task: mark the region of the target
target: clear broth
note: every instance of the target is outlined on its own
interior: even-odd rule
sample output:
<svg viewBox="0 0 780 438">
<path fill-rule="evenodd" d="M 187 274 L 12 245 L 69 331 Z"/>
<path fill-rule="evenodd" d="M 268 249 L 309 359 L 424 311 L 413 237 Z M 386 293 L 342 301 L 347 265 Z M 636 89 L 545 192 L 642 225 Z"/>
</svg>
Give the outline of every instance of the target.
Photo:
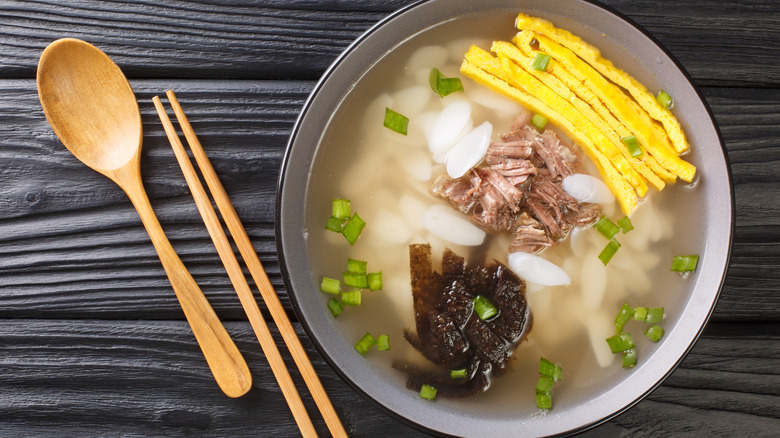
<svg viewBox="0 0 780 438">
<path fill-rule="evenodd" d="M 433 165 L 430 182 L 414 178 L 425 170 L 420 157 L 431 159 L 419 121 L 428 119 L 450 101 L 465 98 L 472 103 L 474 126 L 488 119 L 494 126 L 494 135 L 506 131 L 523 107 L 458 74 L 461 57 L 472 43 L 488 50 L 494 39 L 509 40 L 513 34 L 512 17 L 500 21 L 493 15 L 437 26 L 406 40 L 380 60 L 356 83 L 336 109 L 318 148 L 306 195 L 307 244 L 317 284 L 321 276 L 340 278 L 349 257 L 368 261 L 368 272 L 383 271 L 384 290 L 364 293 L 361 307 L 346 307 L 336 321 L 347 344 L 353 345 L 366 333 L 391 335 L 390 351 L 371 350 L 364 359 L 379 375 L 405 386 L 405 375 L 391 368 L 393 359 L 404 359 L 423 366 L 431 365 L 402 338 L 404 329 L 415 329 L 409 273 L 408 244 L 429 241 L 436 260 L 445 246 L 466 257 L 471 249 L 446 243 L 424 230 L 419 219 L 426 207 L 441 202 L 429 193 L 431 182 L 444 168 Z M 608 241 L 592 229 L 579 230 L 542 254 L 571 274 L 572 284 L 565 287 L 540 287 L 529 284 L 527 295 L 535 323 L 527 341 L 517 348 L 510 372 L 495 380 L 488 392 L 457 400 L 436 400 L 451 409 L 468 414 L 473 406 L 490 403 L 492 414 L 498 418 L 508 414 L 536 414 L 534 392 L 540 355 L 562 365 L 565 379 L 553 388 L 555 406 L 580 404 L 621 378 L 620 355 L 612 355 L 603 339 L 614 334 L 614 316 L 625 301 L 634 306 L 666 306 L 666 319 L 677 320 L 673 304 L 680 301 L 673 295 L 682 289 L 678 275 L 668 271 L 675 250 L 672 237 L 676 219 L 671 213 L 692 197 L 690 188 L 677 184 L 659 192 L 652 189 L 632 219 L 636 230 L 617 237 L 623 245 L 607 268 L 596 257 Z M 351 248 L 342 235 L 324 230 L 332 198 L 344 197 L 368 224 L 357 243 Z M 431 67 L 438 67 L 445 75 L 461 77 L 466 91 L 441 99 L 428 88 L 427 75 Z M 382 127 L 385 106 L 407 115 L 420 106 L 418 92 L 430 95 L 423 108 L 411 117 L 409 136 L 405 137 Z M 639 362 L 656 348 L 644 335 L 645 324 L 631 321 L 628 327 L 638 345 Z M 490 242 L 489 255 L 505 264 L 510 235 L 496 235 Z M 419 50 L 425 47 L 441 47 L 447 51 L 446 62 L 432 65 L 441 50 L 433 49 L 424 57 Z M 623 216 L 616 204 L 604 208 L 613 221 Z M 321 293 L 323 313 L 331 295 Z M 457 28 L 457 40 L 451 40 L 453 26 Z"/>
</svg>

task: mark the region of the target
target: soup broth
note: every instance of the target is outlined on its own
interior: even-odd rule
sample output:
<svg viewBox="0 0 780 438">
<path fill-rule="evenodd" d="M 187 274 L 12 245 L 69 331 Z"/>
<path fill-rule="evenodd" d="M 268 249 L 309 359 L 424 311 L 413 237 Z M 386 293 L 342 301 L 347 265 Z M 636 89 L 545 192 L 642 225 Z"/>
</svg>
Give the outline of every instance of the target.
<svg viewBox="0 0 780 438">
<path fill-rule="evenodd" d="M 434 163 L 426 141 L 426 130 L 443 107 L 461 99 L 470 102 L 475 126 L 487 120 L 494 125 L 493 136 L 507 131 L 524 107 L 462 76 L 458 70 L 464 54 L 471 44 L 489 48 L 493 39 L 508 39 L 513 34 L 511 14 L 505 19 L 475 17 L 431 28 L 405 41 L 373 65 L 344 98 L 320 140 L 306 195 L 306 236 L 315 285 L 321 276 L 340 278 L 349 257 L 368 261 L 368 272 L 383 271 L 383 290 L 364 293 L 360 307 L 345 307 L 334 323 L 338 335 L 351 346 L 366 333 L 390 335 L 390 351 L 371 351 L 365 355 L 366 366 L 374 367 L 383 377 L 404 387 L 407 376 L 391 367 L 392 360 L 401 359 L 424 367 L 431 366 L 403 337 L 404 329 L 415 330 L 409 269 L 409 244 L 430 242 L 435 264 L 446 247 L 467 258 L 474 249 L 447 243 L 427 231 L 420 220 L 425 210 L 433 204 L 449 205 L 429 193 L 434 178 L 445 171 L 443 165 Z M 631 218 L 635 229 L 618 237 L 622 246 L 606 268 L 597 257 L 608 241 L 593 228 L 575 229 L 561 242 L 540 255 L 564 269 L 573 278 L 569 286 L 544 287 L 527 283 L 527 297 L 533 316 L 533 327 L 527 340 L 516 349 L 510 371 L 495 380 L 488 391 L 464 399 L 436 401 L 466 416 L 477 406 L 490 402 L 491 414 L 499 417 L 508 413 L 536 414 L 534 393 L 540 356 L 563 366 L 563 382 L 555 385 L 555 405 L 577 405 L 619 380 L 628 371 L 621 369 L 620 355 L 612 354 L 604 339 L 615 334 L 614 319 L 621 305 L 666 307 L 667 320 L 675 318 L 675 304 L 679 304 L 679 275 L 668 271 L 672 255 L 677 252 L 672 239 L 676 221 L 671 212 L 691 197 L 689 188 L 677 184 L 660 192 L 652 190 Z M 358 241 L 351 247 L 342 235 L 324 230 L 333 198 L 347 198 L 367 224 Z M 427 77 L 434 66 L 447 76 L 462 78 L 465 90 L 442 98 L 431 91 Z M 505 263 L 512 235 L 497 233 L 484 240 L 489 258 Z M 411 118 L 407 137 L 382 127 L 386 106 Z M 656 347 L 639 332 L 634 334 L 640 360 Z M 605 205 L 603 213 L 615 220 L 623 216 L 618 204 Z M 599 176 L 591 163 L 582 155 L 589 174 Z M 332 295 L 321 293 L 323 313 Z"/>
</svg>

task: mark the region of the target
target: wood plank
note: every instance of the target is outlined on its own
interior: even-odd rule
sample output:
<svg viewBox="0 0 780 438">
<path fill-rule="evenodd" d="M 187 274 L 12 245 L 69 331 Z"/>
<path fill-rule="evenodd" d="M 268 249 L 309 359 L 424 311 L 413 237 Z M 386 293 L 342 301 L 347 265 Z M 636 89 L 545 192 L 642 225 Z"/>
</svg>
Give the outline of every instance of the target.
<svg viewBox="0 0 780 438">
<path fill-rule="evenodd" d="M 0 133 L 5 146 L 0 149 L 0 260 L 0 317 L 74 317 L 178 319 L 182 315 L 144 229 L 123 193 L 103 177 L 82 165 L 60 145 L 40 111 L 32 80 L 0 80 Z M 279 164 L 288 136 L 300 108 L 312 86 L 313 82 L 133 80 L 142 110 L 145 133 L 143 175 L 154 206 L 173 244 L 223 318 L 244 319 L 243 313 L 201 221 L 149 99 L 173 86 L 226 186 L 283 301 L 289 308 L 276 261 L 273 228 L 273 196 Z M 780 147 L 773 139 L 780 137 L 780 90 L 705 88 L 705 94 L 721 127 L 732 166 L 737 202 L 736 235 L 730 273 L 714 315 L 715 321 L 757 320 L 780 321 L 780 272 L 775 268 L 780 262 L 780 204 L 766 201 L 768 194 L 778 195 L 780 170 L 776 162 Z"/>
<path fill-rule="evenodd" d="M 206 1 L 107 2 L 95 0 L 25 2 L 18 0 L 4 0 L 0 9 L 0 30 L 4 44 L 0 46 L 0 78 L 33 78 L 40 51 L 50 42 L 61 37 L 82 38 L 99 46 L 115 59 L 131 78 L 151 78 L 316 79 L 341 51 L 364 31 L 391 12 L 413 2 L 409 0 L 362 0 L 360 7 L 350 7 L 340 1 L 270 1 L 258 3 Z M 641 0 L 603 0 L 605 4 L 627 15 L 647 30 L 674 54 L 700 85 L 741 85 L 777 87 L 780 83 L 780 55 L 777 30 L 780 26 L 780 3 L 768 1 L 709 0 L 704 2 Z"/>
<path fill-rule="evenodd" d="M 61 436 L 63 430 L 72 435 L 117 435 L 290 436 L 296 435 L 295 425 L 247 323 L 232 322 L 226 325 L 247 359 L 254 376 L 253 390 L 241 399 L 228 399 L 217 389 L 184 321 L 5 320 L 0 326 L 3 354 L 0 358 L 0 434 L 6 436 Z M 767 326 L 758 337 L 750 327 L 722 323 L 706 333 L 682 364 L 663 385 L 635 407 L 584 436 L 681 436 L 700 432 L 714 436 L 768 436 L 780 426 L 780 366 L 780 325 Z M 351 437 L 384 436 L 411 437 L 424 435 L 384 414 L 341 383 L 304 337 L 305 347 Z M 315 413 L 313 402 L 303 387 L 298 387 L 307 406 Z M 313 415 L 317 430 L 326 435 L 325 425 L 317 415 Z M 292 375 L 300 382 L 296 370 Z"/>
<path fill-rule="evenodd" d="M 371 0 L 352 7 L 338 1 L 314 2 L 305 0 L 253 2 L 191 1 L 162 0 L 153 2 L 105 2 L 93 0 L 27 2 L 6 0 L 0 10 L 0 26 L 4 44 L 0 46 L 0 59 L 4 60 L 0 73 L 1 78 L 33 78 L 41 50 L 53 40 L 65 37 L 81 38 L 98 46 L 111 56 L 131 78 L 239 78 L 316 79 L 348 44 L 387 14 L 413 2 L 413 0 Z"/>
</svg>

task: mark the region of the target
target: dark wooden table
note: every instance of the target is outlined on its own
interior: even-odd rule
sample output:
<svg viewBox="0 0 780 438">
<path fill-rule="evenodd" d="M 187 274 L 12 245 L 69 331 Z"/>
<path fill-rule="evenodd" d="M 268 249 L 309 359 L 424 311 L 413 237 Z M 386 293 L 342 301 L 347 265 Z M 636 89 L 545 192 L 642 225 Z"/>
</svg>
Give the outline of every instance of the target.
<svg viewBox="0 0 780 438">
<path fill-rule="evenodd" d="M 387 14 L 406 5 L 410 0 L 330 1 L 150 1 L 136 2 L 0 0 L 0 436 L 296 436 L 298 431 L 207 234 L 153 108 L 150 97 L 175 89 L 226 187 L 291 317 L 295 318 L 283 289 L 275 252 L 273 214 L 277 172 L 290 129 L 306 96 L 329 63 L 356 37 Z M 608 4 L 644 26 L 678 58 L 702 90 L 719 123 L 731 161 L 736 193 L 736 232 L 728 277 L 709 326 L 680 367 L 649 397 L 625 413 L 586 434 L 596 436 L 780 436 L 780 72 L 780 4 L 775 0 L 724 1 L 608 0 Z M 58 141 L 41 112 L 34 76 L 39 55 L 48 43 L 60 37 L 80 37 L 102 48 L 125 70 L 139 98 L 145 133 L 142 163 L 145 184 L 165 231 L 244 353 L 255 377 L 253 390 L 238 400 L 222 395 L 211 377 L 137 214 L 119 188 L 78 162 Z M 296 322 L 295 327 L 351 436 L 424 436 L 367 403 L 329 370 Z M 321 434 L 328 432 L 289 357 L 288 364 Z"/>
</svg>

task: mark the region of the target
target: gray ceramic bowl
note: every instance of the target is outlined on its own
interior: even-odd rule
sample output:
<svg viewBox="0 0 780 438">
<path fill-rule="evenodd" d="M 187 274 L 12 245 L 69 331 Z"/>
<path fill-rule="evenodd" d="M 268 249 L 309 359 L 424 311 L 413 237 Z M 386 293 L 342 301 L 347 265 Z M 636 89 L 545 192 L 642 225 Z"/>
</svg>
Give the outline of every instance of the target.
<svg viewBox="0 0 780 438">
<path fill-rule="evenodd" d="M 710 111 L 682 68 L 655 40 L 629 20 L 608 8 L 582 0 L 512 1 L 434 0 L 413 5 L 393 14 L 360 37 L 334 62 L 314 89 L 295 126 L 283 161 L 277 196 L 276 227 L 278 252 L 286 287 L 307 334 L 329 364 L 353 388 L 392 416 L 432 433 L 468 436 L 542 436 L 574 433 L 596 425 L 631 407 L 658 386 L 675 368 L 698 338 L 714 307 L 724 278 L 730 252 L 733 223 L 733 199 L 728 166 L 722 142 Z M 512 37 L 514 16 L 521 11 L 547 19 L 597 45 L 606 57 L 654 90 L 662 86 L 676 98 L 675 112 L 685 128 L 693 150 L 685 157 L 698 167 L 697 196 L 673 208 L 692 220 L 678 220 L 680 248 L 697 248 L 701 256 L 698 270 L 667 298 L 664 340 L 648 349 L 637 367 L 628 371 L 614 365 L 614 377 L 555 398 L 556 407 L 546 415 L 511 408 L 469 403 L 466 410 L 458 400 L 426 401 L 403 386 L 404 377 L 385 365 L 370 361 L 354 352 L 355 337 L 347 334 L 325 307 L 327 299 L 318 289 L 323 254 L 316 255 L 308 234 L 321 232 L 330 200 L 322 198 L 329 192 L 322 189 L 323 174 L 338 172 L 326 149 L 339 146 L 324 140 L 329 123 L 346 123 L 339 115 L 342 105 L 368 70 L 384 66 L 389 53 L 402 49 L 411 36 L 432 29 L 448 29 L 459 36 L 466 23 L 479 22 L 483 37 L 506 39 Z"/>
</svg>

